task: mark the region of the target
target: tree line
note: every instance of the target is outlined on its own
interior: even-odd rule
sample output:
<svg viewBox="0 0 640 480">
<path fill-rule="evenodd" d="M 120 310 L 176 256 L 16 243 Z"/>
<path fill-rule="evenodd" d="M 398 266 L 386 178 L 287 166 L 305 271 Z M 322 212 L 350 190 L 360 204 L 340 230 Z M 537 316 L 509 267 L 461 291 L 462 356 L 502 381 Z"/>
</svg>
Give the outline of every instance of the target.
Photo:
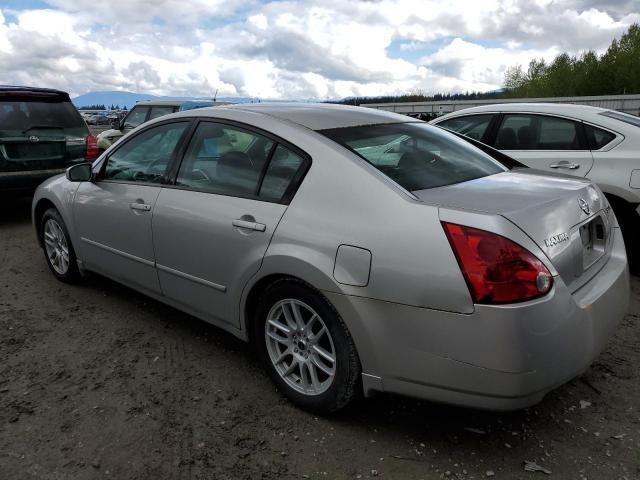
<svg viewBox="0 0 640 480">
<path fill-rule="evenodd" d="M 78 110 L 120 110 L 121 108 L 119 105 L 114 105 L 112 104 L 109 109 L 105 104 L 94 104 L 92 105 L 87 105 L 78 107 Z M 127 106 L 123 106 L 122 109 L 127 110 Z"/>
<path fill-rule="evenodd" d="M 489 92 L 472 92 L 426 95 L 420 90 L 415 90 L 407 94 L 396 96 L 358 97 L 350 97 L 334 103 L 357 105 L 375 103 L 419 102 L 426 101 L 461 100 L 571 96 L 589 96 L 640 93 L 640 25 L 634 24 L 618 39 L 614 39 L 604 54 L 599 55 L 593 50 L 586 51 L 574 57 L 564 52 L 548 64 L 543 58 L 531 60 L 526 70 L 520 65 L 514 65 L 505 71 L 504 86 L 501 90 Z"/>
<path fill-rule="evenodd" d="M 614 39 L 604 54 L 600 55 L 591 50 L 576 56 L 571 56 L 566 53 L 561 54 L 548 64 L 542 59 L 532 59 L 526 71 L 520 65 L 509 68 L 505 74 L 504 89 L 503 96 L 509 97 L 591 96 L 596 95 L 631 94 L 640 93 L 640 25 L 634 24 L 618 39 Z"/>
</svg>

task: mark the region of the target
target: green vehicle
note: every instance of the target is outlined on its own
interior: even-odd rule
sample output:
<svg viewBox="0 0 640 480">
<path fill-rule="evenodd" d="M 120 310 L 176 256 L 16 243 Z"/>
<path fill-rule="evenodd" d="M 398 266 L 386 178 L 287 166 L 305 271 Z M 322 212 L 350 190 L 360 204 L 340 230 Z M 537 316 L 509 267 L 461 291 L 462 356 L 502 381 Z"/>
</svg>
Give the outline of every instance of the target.
<svg viewBox="0 0 640 480">
<path fill-rule="evenodd" d="M 228 104 L 228 102 L 204 101 L 172 100 L 150 100 L 137 102 L 136 104 L 122 120 L 114 120 L 112 123 L 112 128 L 101 133 L 97 136 L 98 140 L 98 148 L 100 153 L 110 147 L 113 143 L 131 130 L 148 121 L 172 113 L 200 108 Z"/>
<path fill-rule="evenodd" d="M 90 134 L 87 125 L 71 102 L 68 93 L 52 89 L 17 86 L 0 86 L 0 194 L 19 194 L 33 192 L 40 183 L 49 177 L 63 172 L 69 167 L 75 164 L 96 159 L 98 154 L 96 137 Z"/>
</svg>

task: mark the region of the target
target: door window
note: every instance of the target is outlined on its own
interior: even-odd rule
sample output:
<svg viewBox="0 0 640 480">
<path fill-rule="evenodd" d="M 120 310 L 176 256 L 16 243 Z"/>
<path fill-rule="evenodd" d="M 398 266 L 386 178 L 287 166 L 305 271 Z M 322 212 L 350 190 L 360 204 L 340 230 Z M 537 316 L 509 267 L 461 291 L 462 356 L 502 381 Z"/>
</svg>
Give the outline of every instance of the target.
<svg viewBox="0 0 640 480">
<path fill-rule="evenodd" d="M 190 122 L 181 122 L 161 125 L 151 128 L 128 140 L 112 154 L 107 159 L 102 178 L 108 180 L 147 183 L 159 183 L 179 141 Z"/>
<path fill-rule="evenodd" d="M 273 141 L 258 134 L 233 126 L 210 122 L 201 122 L 197 128 L 178 173 L 176 185 L 199 191 L 234 196 L 256 198 L 260 177 L 274 145 Z"/>
<path fill-rule="evenodd" d="M 586 149 L 581 145 L 579 131 L 579 123 L 566 119 L 548 116 L 521 114 L 506 114 L 496 136 L 495 148 L 509 150 L 581 150 Z"/>
<path fill-rule="evenodd" d="M 132 129 L 138 126 L 144 122 L 150 107 L 140 107 L 136 106 L 130 112 L 125 119 L 123 128 L 128 129 Z"/>
<path fill-rule="evenodd" d="M 492 119 L 493 115 L 489 114 L 490 115 L 471 115 L 454 118 L 439 123 L 437 125 L 477 140 L 481 140 L 483 137 Z"/>
</svg>

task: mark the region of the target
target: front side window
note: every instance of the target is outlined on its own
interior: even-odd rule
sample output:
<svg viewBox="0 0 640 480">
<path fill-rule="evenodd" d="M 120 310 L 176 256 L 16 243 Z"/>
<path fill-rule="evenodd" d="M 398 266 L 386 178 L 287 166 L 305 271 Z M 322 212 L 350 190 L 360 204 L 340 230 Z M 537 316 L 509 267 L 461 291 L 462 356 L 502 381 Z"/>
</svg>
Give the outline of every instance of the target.
<svg viewBox="0 0 640 480">
<path fill-rule="evenodd" d="M 477 140 L 482 140 L 493 117 L 490 113 L 486 115 L 470 115 L 449 119 L 439 123 L 437 125 L 445 128 Z"/>
<path fill-rule="evenodd" d="M 506 169 L 480 150 L 454 135 L 443 130 L 419 123 L 403 123 L 341 128 L 322 131 L 323 134 L 357 154 L 407 190 L 413 191 L 459 183 L 505 171 Z"/>
<path fill-rule="evenodd" d="M 202 122 L 198 126 L 180 167 L 177 178 L 177 185 L 198 191 L 244 197 L 255 197 L 261 175 L 274 144 L 272 140 L 252 132 L 233 126 L 211 122 Z"/>
<path fill-rule="evenodd" d="M 566 119 L 548 116 L 524 114 L 505 114 L 496 137 L 495 148 L 505 150 L 578 150 L 585 149 L 580 142 L 579 130 L 580 126 L 578 122 Z"/>
<path fill-rule="evenodd" d="M 106 162 L 101 178 L 108 180 L 147 183 L 160 183 L 161 179 L 179 141 L 190 122 L 180 122 L 161 125 L 149 129 L 132 138 L 126 142 L 110 155 Z"/>
<path fill-rule="evenodd" d="M 147 114 L 149 110 L 149 107 L 135 106 L 127 116 L 124 121 L 123 128 L 128 129 L 132 129 L 138 126 L 143 123 L 146 119 Z"/>
</svg>

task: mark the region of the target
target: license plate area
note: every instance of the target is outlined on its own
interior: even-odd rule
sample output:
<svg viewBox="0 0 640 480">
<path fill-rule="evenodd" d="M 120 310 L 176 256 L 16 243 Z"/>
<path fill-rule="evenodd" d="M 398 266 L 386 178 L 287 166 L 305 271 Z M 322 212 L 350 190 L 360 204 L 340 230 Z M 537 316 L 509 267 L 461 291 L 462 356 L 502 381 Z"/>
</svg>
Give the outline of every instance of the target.
<svg viewBox="0 0 640 480">
<path fill-rule="evenodd" d="M 584 224 L 579 227 L 579 231 L 582 244 L 583 260 L 583 271 L 587 269 L 596 262 L 606 252 L 606 229 L 603 219 L 598 215 L 597 217 Z"/>
<path fill-rule="evenodd" d="M 63 142 L 43 142 L 41 143 L 7 143 L 3 146 L 8 160 L 19 161 L 39 160 L 58 159 L 64 156 Z"/>
</svg>

